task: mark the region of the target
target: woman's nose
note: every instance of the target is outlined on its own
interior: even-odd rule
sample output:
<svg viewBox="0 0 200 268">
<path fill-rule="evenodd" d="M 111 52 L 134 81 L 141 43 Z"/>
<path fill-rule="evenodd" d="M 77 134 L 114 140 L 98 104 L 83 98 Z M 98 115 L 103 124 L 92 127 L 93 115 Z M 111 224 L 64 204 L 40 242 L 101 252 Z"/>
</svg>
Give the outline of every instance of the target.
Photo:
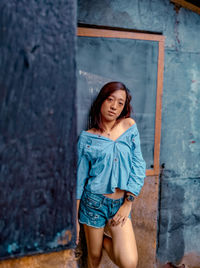
<svg viewBox="0 0 200 268">
<path fill-rule="evenodd" d="M 115 102 L 113 102 L 111 106 L 111 108 L 115 110 L 117 107 L 117 103 Z"/>
</svg>

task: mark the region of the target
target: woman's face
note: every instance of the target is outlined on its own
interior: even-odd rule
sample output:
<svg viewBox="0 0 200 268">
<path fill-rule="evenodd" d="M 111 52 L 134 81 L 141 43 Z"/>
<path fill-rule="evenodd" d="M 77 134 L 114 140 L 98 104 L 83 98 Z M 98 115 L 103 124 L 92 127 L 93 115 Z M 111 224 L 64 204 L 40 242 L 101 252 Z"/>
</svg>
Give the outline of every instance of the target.
<svg viewBox="0 0 200 268">
<path fill-rule="evenodd" d="M 112 121 L 117 119 L 120 115 L 123 110 L 125 104 L 126 98 L 126 92 L 123 90 L 117 90 L 111 94 L 102 104 L 100 112 L 101 112 L 102 119 L 106 120 L 107 121 Z"/>
</svg>

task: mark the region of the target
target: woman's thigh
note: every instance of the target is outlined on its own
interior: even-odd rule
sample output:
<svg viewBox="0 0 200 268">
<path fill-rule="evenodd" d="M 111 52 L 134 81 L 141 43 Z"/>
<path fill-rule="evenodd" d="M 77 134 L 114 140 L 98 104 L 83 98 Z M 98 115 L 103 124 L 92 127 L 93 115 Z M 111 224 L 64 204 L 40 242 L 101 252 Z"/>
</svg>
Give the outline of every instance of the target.
<svg viewBox="0 0 200 268">
<path fill-rule="evenodd" d="M 95 228 L 84 224 L 84 230 L 87 244 L 88 254 L 90 256 L 96 258 L 101 257 L 102 252 L 103 236 L 104 232 L 104 228 Z"/>
<path fill-rule="evenodd" d="M 121 225 L 115 226 L 111 226 L 110 229 L 112 237 L 113 243 L 113 252 L 117 263 L 121 264 L 121 267 L 132 267 L 136 267 L 138 259 L 138 256 L 136 242 L 132 224 L 130 218 L 128 218 L 126 222 L 122 227 Z"/>
</svg>

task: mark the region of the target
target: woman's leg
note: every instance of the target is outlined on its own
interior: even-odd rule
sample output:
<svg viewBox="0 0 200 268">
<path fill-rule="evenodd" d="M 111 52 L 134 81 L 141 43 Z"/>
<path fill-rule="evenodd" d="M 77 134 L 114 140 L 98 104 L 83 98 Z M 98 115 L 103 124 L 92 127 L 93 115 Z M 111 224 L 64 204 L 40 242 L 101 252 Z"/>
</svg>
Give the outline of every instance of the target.
<svg viewBox="0 0 200 268">
<path fill-rule="evenodd" d="M 104 228 L 96 228 L 88 226 L 84 224 L 84 228 L 87 245 L 88 253 L 88 268 L 98 268 L 100 263 L 102 254 L 102 250 L 103 238 Z"/>
<path fill-rule="evenodd" d="M 121 225 L 115 226 L 110 226 L 110 231 L 112 236 L 112 240 L 105 236 L 104 243 L 104 247 L 106 250 L 108 254 L 115 264 L 119 266 L 121 268 L 136 268 L 138 260 L 138 256 L 136 242 L 131 220 L 128 218 L 126 222 L 123 226 L 123 228 Z"/>
</svg>

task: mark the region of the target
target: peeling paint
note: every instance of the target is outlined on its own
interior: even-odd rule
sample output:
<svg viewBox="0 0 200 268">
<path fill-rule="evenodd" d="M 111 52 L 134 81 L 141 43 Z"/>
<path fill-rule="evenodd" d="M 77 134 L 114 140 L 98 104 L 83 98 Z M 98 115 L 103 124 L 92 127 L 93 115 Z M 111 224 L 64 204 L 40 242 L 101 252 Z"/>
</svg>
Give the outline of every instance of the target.
<svg viewBox="0 0 200 268">
<path fill-rule="evenodd" d="M 86 79 L 89 86 L 89 89 L 90 93 L 99 92 L 99 90 L 102 86 L 103 85 L 111 80 L 108 78 L 106 78 L 102 76 L 98 75 L 83 71 L 84 70 L 79 70 L 79 75 L 84 77 Z"/>
<path fill-rule="evenodd" d="M 19 247 L 16 243 L 13 243 L 9 245 L 8 246 L 7 250 L 9 254 L 11 254 L 15 252 Z"/>
<path fill-rule="evenodd" d="M 50 246 L 48 247 L 55 248 L 60 245 L 65 246 L 63 245 L 67 245 L 70 242 L 72 238 L 72 234 L 70 230 L 63 230 L 62 232 L 58 232 L 54 240 L 55 241 L 53 241 L 47 244 Z"/>
<path fill-rule="evenodd" d="M 58 245 L 64 245 L 68 244 L 71 240 L 72 238 L 72 234 L 70 230 L 66 230 L 68 231 L 63 231 L 60 237 L 57 242 Z"/>
</svg>

